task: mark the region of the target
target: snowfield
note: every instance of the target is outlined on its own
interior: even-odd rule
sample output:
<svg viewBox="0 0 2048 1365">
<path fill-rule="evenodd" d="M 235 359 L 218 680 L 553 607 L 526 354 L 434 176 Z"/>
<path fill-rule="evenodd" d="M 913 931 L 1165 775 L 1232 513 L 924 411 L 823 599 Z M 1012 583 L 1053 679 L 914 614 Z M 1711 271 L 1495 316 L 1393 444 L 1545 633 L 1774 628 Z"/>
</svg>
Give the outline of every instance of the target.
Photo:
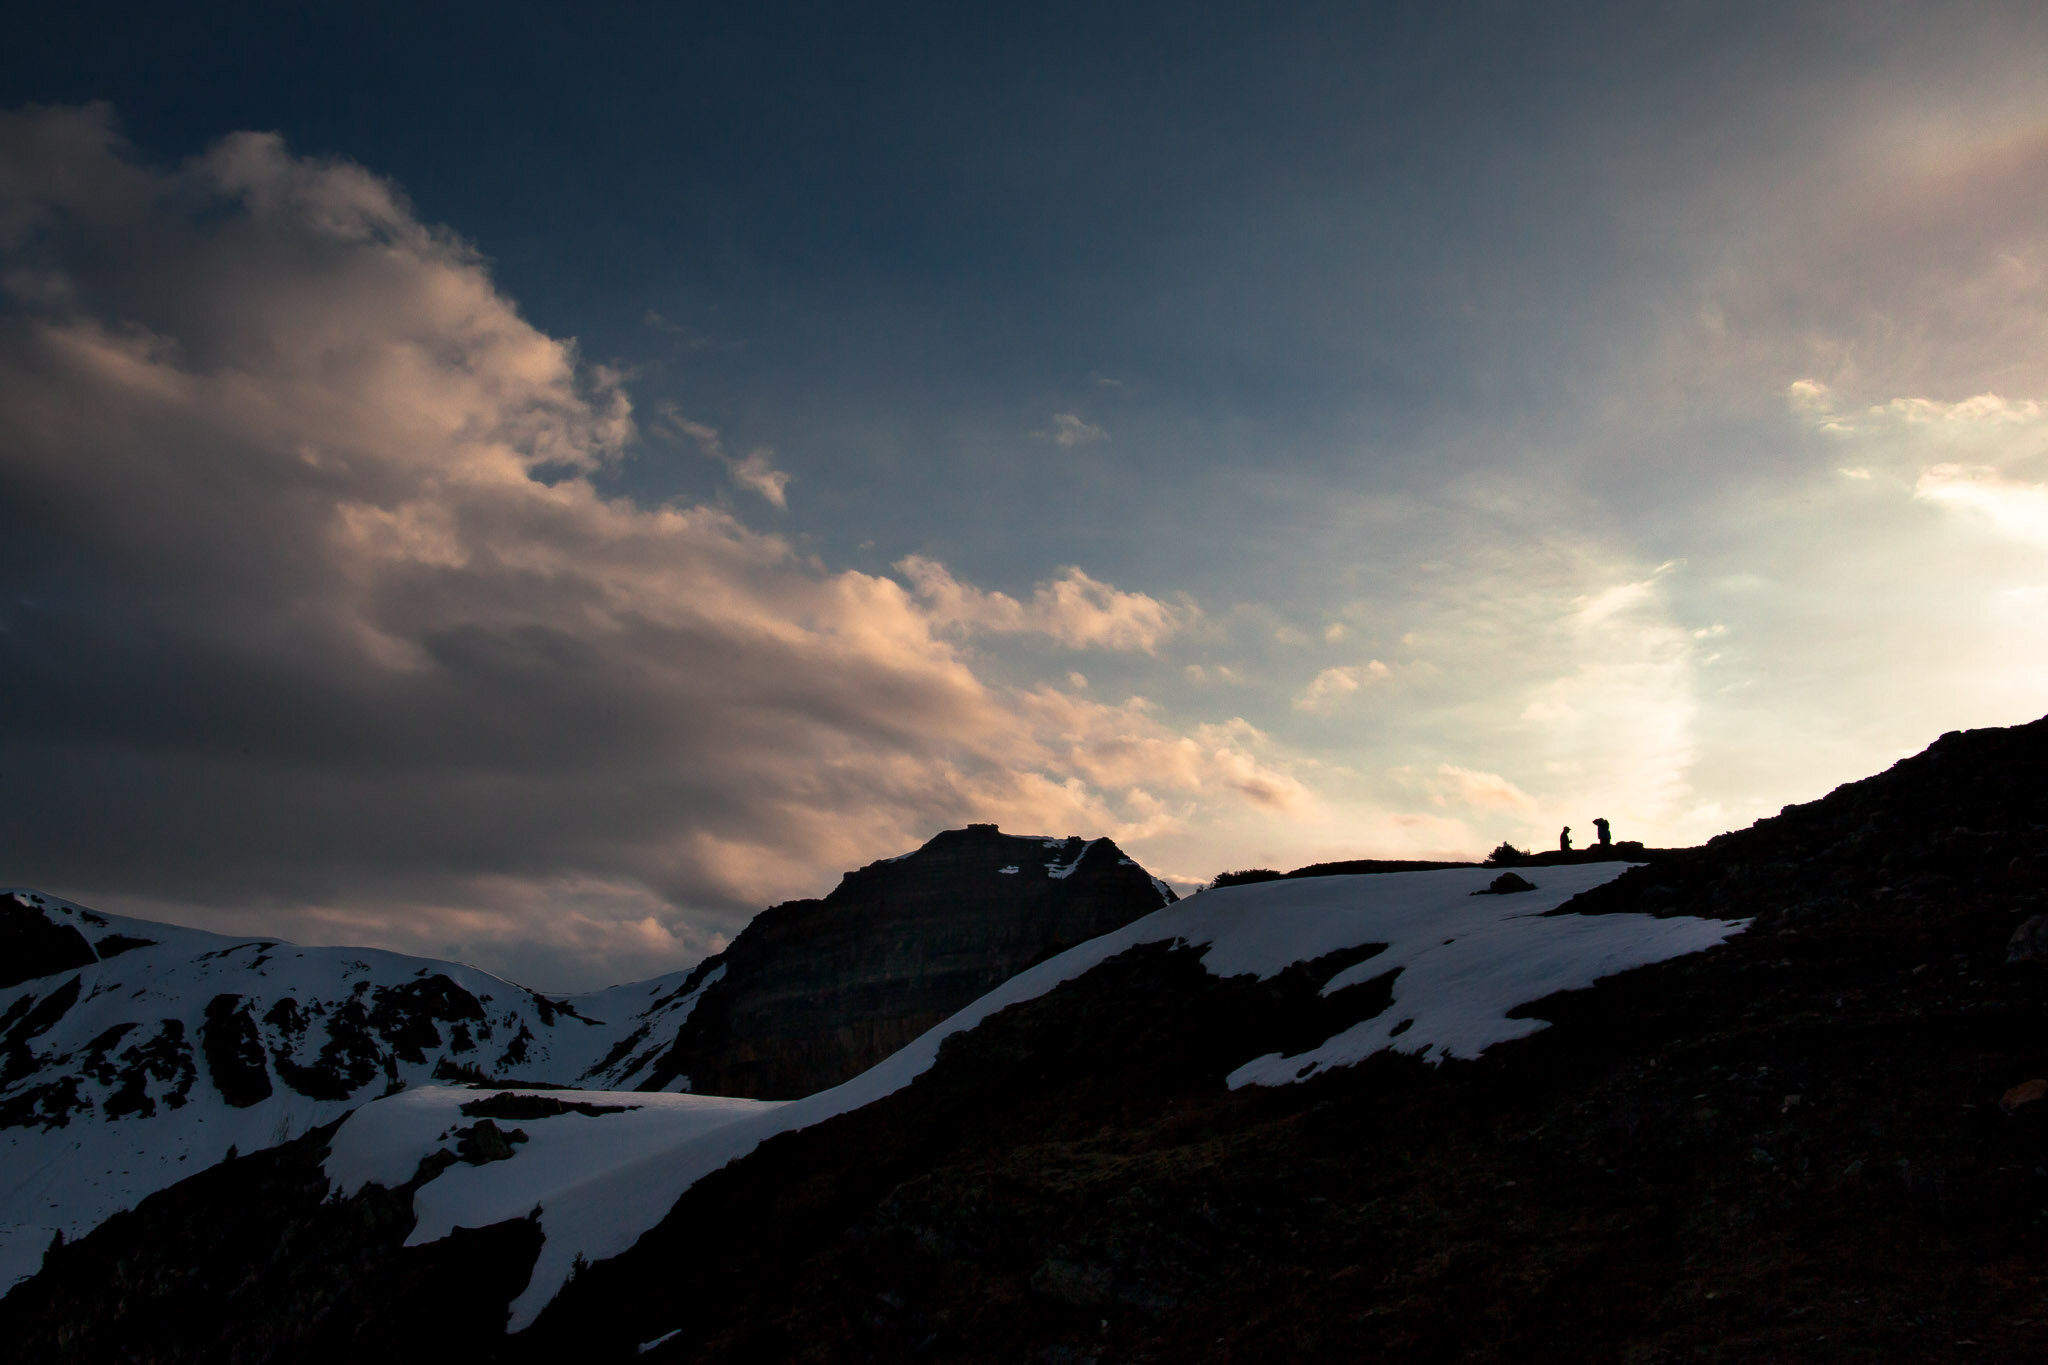
<svg viewBox="0 0 2048 1365">
<path fill-rule="evenodd" d="M 1212 975 L 1270 977 L 1297 963 L 1370 943 L 1388 946 L 1326 982 L 1324 994 L 1396 971 L 1389 1008 L 1297 1056 L 1260 1056 L 1231 1073 L 1231 1086 L 1288 1084 L 1391 1048 L 1439 1063 L 1547 1028 L 1541 1020 L 1508 1018 L 1514 1008 L 1617 972 L 1709 948 L 1740 932 L 1747 922 L 1629 914 L 1547 916 L 1572 897 L 1621 873 L 1626 863 L 1531 868 L 1538 889 L 1511 895 L 1473 895 L 1497 875 L 1490 868 L 1277 880 L 1205 892 L 1075 947 L 1012 978 L 862 1075 L 801 1100 L 773 1103 L 631 1093 L 548 1092 L 559 1099 L 645 1106 L 638 1112 L 567 1114 L 515 1123 L 530 1136 L 506 1157 L 480 1165 L 451 1165 L 416 1193 L 414 1243 L 538 1210 L 545 1241 L 527 1287 L 512 1305 L 510 1329 L 521 1330 L 556 1296 L 579 1258 L 593 1262 L 623 1253 L 699 1179 L 775 1136 L 856 1109 L 901 1089 L 933 1065 L 942 1042 L 1007 1007 L 1036 998 L 1138 944 L 1176 941 L 1205 949 L 1201 962 Z M 357 1110 L 338 1132 L 326 1169 L 341 1197 L 372 1181 L 394 1187 L 413 1175 L 424 1157 L 459 1146 L 462 1108 L 498 1092 L 436 1088 L 380 1099 Z"/>
<path fill-rule="evenodd" d="M 474 968 L 369 949 L 303 948 L 273 940 L 247 940 L 92 911 L 58 898 L 14 890 L 10 907 L 79 933 L 98 961 L 0 988 L 0 1293 L 38 1268 L 55 1232 L 74 1240 L 122 1209 L 223 1159 L 232 1147 L 246 1154 L 291 1139 L 383 1094 L 430 1082 L 445 1062 L 539 1082 L 622 1084 L 666 1046 L 717 968 L 692 984 L 684 972 L 579 996 L 549 998 Z"/>
<path fill-rule="evenodd" d="M 437 1085 L 413 1089 L 376 1103 L 373 1118 L 343 1124 L 324 1167 L 342 1198 L 373 1182 L 393 1189 L 413 1177 L 424 1154 L 453 1148 L 461 1130 L 475 1124 L 479 1116 L 462 1112 L 510 1098 L 529 1102 L 535 1109 L 568 1104 L 568 1112 L 500 1117 L 493 1121 L 500 1131 L 527 1135 L 512 1145 L 514 1157 L 487 1164 L 453 1164 L 414 1195 L 415 1225 L 406 1246 L 438 1240 L 459 1227 L 478 1227 L 527 1216 L 533 1209 L 578 1200 L 580 1190 L 648 1157 L 668 1153 L 718 1129 L 780 1109 L 786 1102 L 663 1093 L 470 1088 Z"/>
</svg>

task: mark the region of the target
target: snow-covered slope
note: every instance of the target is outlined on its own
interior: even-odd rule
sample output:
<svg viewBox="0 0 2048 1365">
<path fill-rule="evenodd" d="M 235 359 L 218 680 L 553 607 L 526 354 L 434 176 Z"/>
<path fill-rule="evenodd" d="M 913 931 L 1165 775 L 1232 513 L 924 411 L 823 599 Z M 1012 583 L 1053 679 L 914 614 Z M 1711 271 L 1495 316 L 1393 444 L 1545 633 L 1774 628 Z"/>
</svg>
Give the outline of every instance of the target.
<svg viewBox="0 0 2048 1365">
<path fill-rule="evenodd" d="M 830 896 L 766 910 L 727 952 L 683 972 L 569 997 L 547 997 L 473 968 L 367 949 L 298 947 L 270 939 L 241 939 L 105 914 L 32 892 L 0 890 L 0 1290 L 35 1270 L 56 1231 L 74 1238 L 147 1195 L 224 1158 L 283 1142 L 367 1102 L 439 1079 L 649 1090 L 688 1090 L 692 1076 L 768 1061 L 783 1094 L 800 1094 L 854 1073 L 1027 963 L 1143 913 L 1172 896 L 1106 840 L 1016 838 L 987 826 L 940 833 L 921 848 L 849 874 Z M 995 876 L 1000 850 L 1035 854 L 1042 877 Z M 659 1106 L 605 1132 L 638 1132 Z"/>
<path fill-rule="evenodd" d="M 247 1152 L 286 1140 L 371 1099 L 455 1073 L 557 1083 L 617 1084 L 634 1067 L 626 1039 L 673 1036 L 703 984 L 681 973 L 582 996 L 551 999 L 471 967 L 366 949 L 297 947 L 273 940 L 246 940 L 101 913 L 31 891 L 0 892 L 0 925 L 14 943 L 29 943 L 62 968 L 0 989 L 0 1291 L 35 1269 L 55 1232 L 74 1238 L 149 1194 L 222 1159 L 231 1147 Z"/>
<path fill-rule="evenodd" d="M 512 1305 L 511 1329 L 527 1326 L 559 1291 L 577 1261 L 615 1257 L 663 1217 L 691 1184 L 778 1133 L 799 1129 L 875 1101 L 907 1085 L 934 1063 L 942 1041 L 1015 1003 L 1032 1000 L 1138 944 L 1178 941 L 1205 950 L 1201 963 L 1213 975 L 1272 977 L 1294 964 L 1365 945 L 1388 945 L 1325 982 L 1323 994 L 1396 971 L 1387 1008 L 1300 1055 L 1260 1057 L 1233 1072 L 1231 1084 L 1287 1084 L 1390 1048 L 1436 1060 L 1473 1057 L 1489 1046 L 1546 1028 L 1541 1020 L 1509 1018 L 1515 1007 L 1623 970 L 1711 947 L 1743 929 L 1740 921 L 1546 913 L 1626 869 L 1623 863 L 1549 867 L 1535 874 L 1538 889 L 1511 895 L 1475 895 L 1495 874 L 1479 869 L 1266 882 L 1212 891 L 1165 908 L 1023 971 L 878 1065 L 845 1083 L 799 1100 L 740 1109 L 710 1096 L 673 1096 L 657 1114 L 544 1114 L 517 1124 L 529 1137 L 481 1164 L 452 1165 L 416 1193 L 414 1243 L 538 1208 L 545 1242 L 525 1291 Z M 326 1169 L 342 1198 L 373 1182 L 393 1187 L 414 1175 L 423 1159 L 450 1164 L 464 1141 L 461 1106 L 495 1102 L 476 1089 L 410 1093 L 364 1106 L 338 1132 Z M 644 1095 L 580 1095 L 575 1098 L 602 1104 L 646 1103 Z M 462 1183 L 445 1194 L 434 1187 L 452 1176 Z"/>
</svg>

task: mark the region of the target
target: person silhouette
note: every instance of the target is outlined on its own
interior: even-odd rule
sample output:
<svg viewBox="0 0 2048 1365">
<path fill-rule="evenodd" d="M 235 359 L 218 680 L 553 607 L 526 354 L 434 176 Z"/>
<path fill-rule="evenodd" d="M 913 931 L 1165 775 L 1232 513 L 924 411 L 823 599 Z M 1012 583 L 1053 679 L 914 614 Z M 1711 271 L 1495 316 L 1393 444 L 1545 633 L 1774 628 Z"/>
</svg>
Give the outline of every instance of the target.
<svg viewBox="0 0 2048 1365">
<path fill-rule="evenodd" d="M 1612 842 L 1609 822 L 1604 818 L 1596 818 L 1593 823 L 1596 830 L 1599 844 L 1602 848 L 1610 847 Z"/>
<path fill-rule="evenodd" d="M 1571 831 L 1570 826 L 1565 826 L 1561 831 L 1559 843 L 1560 852 L 1572 852 Z"/>
</svg>

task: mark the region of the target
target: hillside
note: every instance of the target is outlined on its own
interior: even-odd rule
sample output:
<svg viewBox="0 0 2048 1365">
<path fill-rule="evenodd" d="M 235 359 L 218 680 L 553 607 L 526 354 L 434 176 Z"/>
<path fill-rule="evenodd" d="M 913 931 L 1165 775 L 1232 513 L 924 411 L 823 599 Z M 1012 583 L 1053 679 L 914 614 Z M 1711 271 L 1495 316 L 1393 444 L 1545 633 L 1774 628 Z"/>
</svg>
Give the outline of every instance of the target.
<svg viewBox="0 0 2048 1365">
<path fill-rule="evenodd" d="M 881 1360 L 1499 1359 L 2035 1359 L 2048 1309 L 2048 1082 L 2048 971 L 2017 930 L 2048 909 L 2048 723 L 1951 736 L 1874 778 L 1649 865 L 1569 864 L 1523 869 L 1536 891 L 1481 897 L 1492 869 L 1295 878 L 1206 893 L 1038 964 L 862 1077 L 804 1101 L 717 1115 L 711 1096 L 672 1096 L 673 1114 L 627 1109 L 634 1096 L 424 1089 L 370 1106 L 338 1126 L 201 1174 L 52 1255 L 47 1270 L 0 1303 L 0 1331 L 30 1359 L 433 1359 L 454 1348 L 478 1359 Z M 580 1185 L 564 1155 L 581 1146 L 611 1173 Z M 526 1134 L 497 1154 L 481 1123 Z M 535 1213 L 510 1197 L 546 1187 Z"/>
<path fill-rule="evenodd" d="M 55 1235 L 76 1239 L 117 1210 L 223 1159 L 290 1140 L 371 1100 L 450 1077 L 641 1091 L 688 1088 L 683 1066 L 720 1076 L 736 1067 L 810 1090 L 843 1079 L 1030 963 L 1142 915 L 1172 897 L 1109 842 L 1003 836 L 992 828 L 944 832 L 919 849 L 850 874 L 830 897 L 765 910 L 728 951 L 686 971 L 579 995 L 550 997 L 463 965 L 365 949 L 305 948 L 268 939 L 245 940 L 105 914 L 30 891 L 0 892 L 0 1038 L 0 1287 L 34 1271 Z M 711 1015 L 711 1028 L 688 1030 L 698 1009 Z M 736 1045 L 734 1021 L 757 1028 Z"/>
<path fill-rule="evenodd" d="M 22 978 L 0 993 L 0 1284 L 33 1271 L 56 1232 L 75 1239 L 117 1210 L 222 1159 L 232 1149 L 248 1152 L 295 1137 L 377 1096 L 427 1082 L 450 1067 L 568 1084 L 586 1073 L 621 1029 L 583 1012 L 599 1002 L 617 1022 L 636 1026 L 688 1012 L 671 979 L 645 983 L 626 998 L 551 999 L 473 968 L 367 949 L 302 948 L 272 940 L 244 940 L 101 913 L 32 892 L 0 893 L 0 933 L 41 950 L 25 967 L 57 969 Z"/>
<path fill-rule="evenodd" d="M 619 1352 L 681 1329 L 647 1358 L 1042 1360 L 2037 1360 L 2048 1297 L 2048 1091 L 2048 969 L 2014 932 L 2048 909 L 2048 723 L 1951 735 L 1876 777 L 1594 886 L 1558 913 L 1748 916 L 1748 929 L 1710 951 L 1645 966 L 1513 1011 L 1552 1027 L 1436 1068 L 1391 1051 L 1288 1087 L 1229 1087 L 1232 1063 L 1260 1046 L 1241 1035 L 1272 997 L 1199 973 L 1190 953 L 1128 954 L 956 1040 L 917 1087 L 779 1142 L 693 1188 L 638 1247 L 573 1283 L 512 1354 L 540 1360 L 600 1322 Z M 689 1235 L 743 1211 L 755 1234 L 710 1250 Z"/>
</svg>

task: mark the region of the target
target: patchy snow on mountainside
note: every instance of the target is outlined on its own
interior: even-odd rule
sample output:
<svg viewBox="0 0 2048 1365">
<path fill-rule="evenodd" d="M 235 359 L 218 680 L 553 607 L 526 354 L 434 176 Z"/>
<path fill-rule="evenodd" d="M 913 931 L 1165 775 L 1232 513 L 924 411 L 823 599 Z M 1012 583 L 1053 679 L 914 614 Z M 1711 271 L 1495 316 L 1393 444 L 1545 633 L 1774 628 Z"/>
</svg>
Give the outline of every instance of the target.
<svg viewBox="0 0 2048 1365">
<path fill-rule="evenodd" d="M 945 1038 L 973 1027 L 1009 1005 L 1033 999 L 1138 944 L 1176 941 L 1204 949 L 1203 966 L 1214 975 L 1271 977 L 1291 965 L 1344 949 L 1383 942 L 1387 948 L 1331 978 L 1325 993 L 1396 971 L 1390 1007 L 1296 1058 L 1260 1057 L 1231 1075 L 1232 1085 L 1286 1083 L 1390 1048 L 1440 1061 L 1475 1056 L 1490 1045 L 1541 1030 L 1542 1020 L 1507 1018 L 1513 1008 L 1624 970 L 1711 947 L 1743 929 L 1745 922 L 1641 915 L 1546 915 L 1572 897 L 1621 873 L 1624 863 L 1542 868 L 1536 890 L 1509 895 L 1474 895 L 1496 875 L 1487 868 L 1272 881 L 1216 890 L 1173 904 L 1024 971 L 853 1080 L 802 1099 L 735 1112 L 684 1110 L 605 1128 L 624 1114 L 591 1119 L 575 1132 L 589 1170 L 570 1180 L 537 1136 L 502 1159 L 462 1170 L 460 1195 L 430 1195 L 443 1173 L 415 1194 L 419 1242 L 463 1224 L 453 1207 L 510 1218 L 531 1212 L 526 1196 L 536 1194 L 545 1241 L 526 1289 L 512 1304 L 511 1330 L 528 1326 L 565 1283 L 578 1258 L 593 1262 L 625 1252 L 696 1181 L 779 1133 L 799 1129 L 865 1105 L 903 1088 L 932 1065 Z M 455 1140 L 450 1098 L 410 1094 L 365 1105 L 339 1131 L 326 1169 L 343 1195 L 366 1183 L 402 1184 L 439 1145 Z M 575 1097 L 644 1104 L 652 1097 L 637 1094 Z M 664 1144 L 659 1123 L 677 1125 Z M 501 1181 L 503 1197 L 482 1190 Z M 706 1104 L 713 1096 L 675 1097 Z"/>
<path fill-rule="evenodd" d="M 613 1039 L 605 1053 L 573 1076 L 576 1082 L 624 1089 L 667 1049 L 706 991 L 727 975 L 726 964 L 707 961 L 690 970 L 565 998 L 562 1002 L 589 1019 L 624 1022 L 611 1030 Z"/>
<path fill-rule="evenodd" d="M 393 1188 L 412 1178 L 422 1159 L 444 1151 L 455 1159 L 414 1195 L 416 1222 L 407 1246 L 440 1239 L 458 1227 L 479 1227 L 524 1216 L 559 1199 L 574 1199 L 576 1188 L 649 1155 L 666 1152 L 698 1136 L 781 1107 L 785 1102 L 657 1093 L 566 1090 L 496 1090 L 427 1085 L 379 1102 L 373 1121 L 345 1123 L 334 1139 L 325 1168 L 343 1198 L 372 1182 Z"/>
<path fill-rule="evenodd" d="M 273 940 L 245 940 L 91 911 L 55 897 L 0 891 L 0 927 L 63 967 L 0 989 L 0 1291 L 36 1269 L 55 1232 L 74 1238 L 147 1195 L 219 1161 L 233 1148 L 250 1153 L 331 1121 L 354 1106 L 460 1068 L 466 1073 L 566 1084 L 597 1076 L 607 1082 L 632 1069 L 631 1040 L 665 1047 L 705 983 L 680 974 L 565 999 L 551 999 L 476 969 L 369 949 L 297 947 Z"/>
<path fill-rule="evenodd" d="M 1591 986 L 1599 977 L 1715 946 L 1742 927 L 1742 922 L 1629 914 L 1546 916 L 1544 912 L 1588 887 L 1607 881 L 1626 865 L 1596 864 L 1545 869 L 1536 891 L 1505 895 L 1471 895 L 1472 873 L 1416 872 L 1361 879 L 1405 884 L 1366 910 L 1321 883 L 1351 878 L 1315 878 L 1227 888 L 1200 896 L 1203 911 L 1233 915 L 1239 921 L 1220 929 L 1203 964 L 1220 977 L 1251 970 L 1266 978 L 1286 965 L 1360 942 L 1387 942 L 1387 949 L 1338 973 L 1321 988 L 1324 995 L 1394 972 L 1392 1002 L 1385 1010 L 1295 1057 L 1269 1053 L 1235 1070 L 1230 1086 L 1290 1084 L 1329 1066 L 1346 1066 L 1387 1048 L 1436 1060 L 1475 1057 L 1487 1047 L 1549 1027 L 1542 1019 L 1508 1017 L 1512 1009 L 1559 992 Z"/>
<path fill-rule="evenodd" d="M 1056 860 L 1045 864 L 1046 873 L 1051 879 L 1062 880 L 1071 875 L 1099 840 L 1091 840 L 1081 846 L 1073 855 L 1070 861 L 1063 863 Z M 1128 859 L 1118 859 L 1121 865 L 1136 866 Z"/>
</svg>

